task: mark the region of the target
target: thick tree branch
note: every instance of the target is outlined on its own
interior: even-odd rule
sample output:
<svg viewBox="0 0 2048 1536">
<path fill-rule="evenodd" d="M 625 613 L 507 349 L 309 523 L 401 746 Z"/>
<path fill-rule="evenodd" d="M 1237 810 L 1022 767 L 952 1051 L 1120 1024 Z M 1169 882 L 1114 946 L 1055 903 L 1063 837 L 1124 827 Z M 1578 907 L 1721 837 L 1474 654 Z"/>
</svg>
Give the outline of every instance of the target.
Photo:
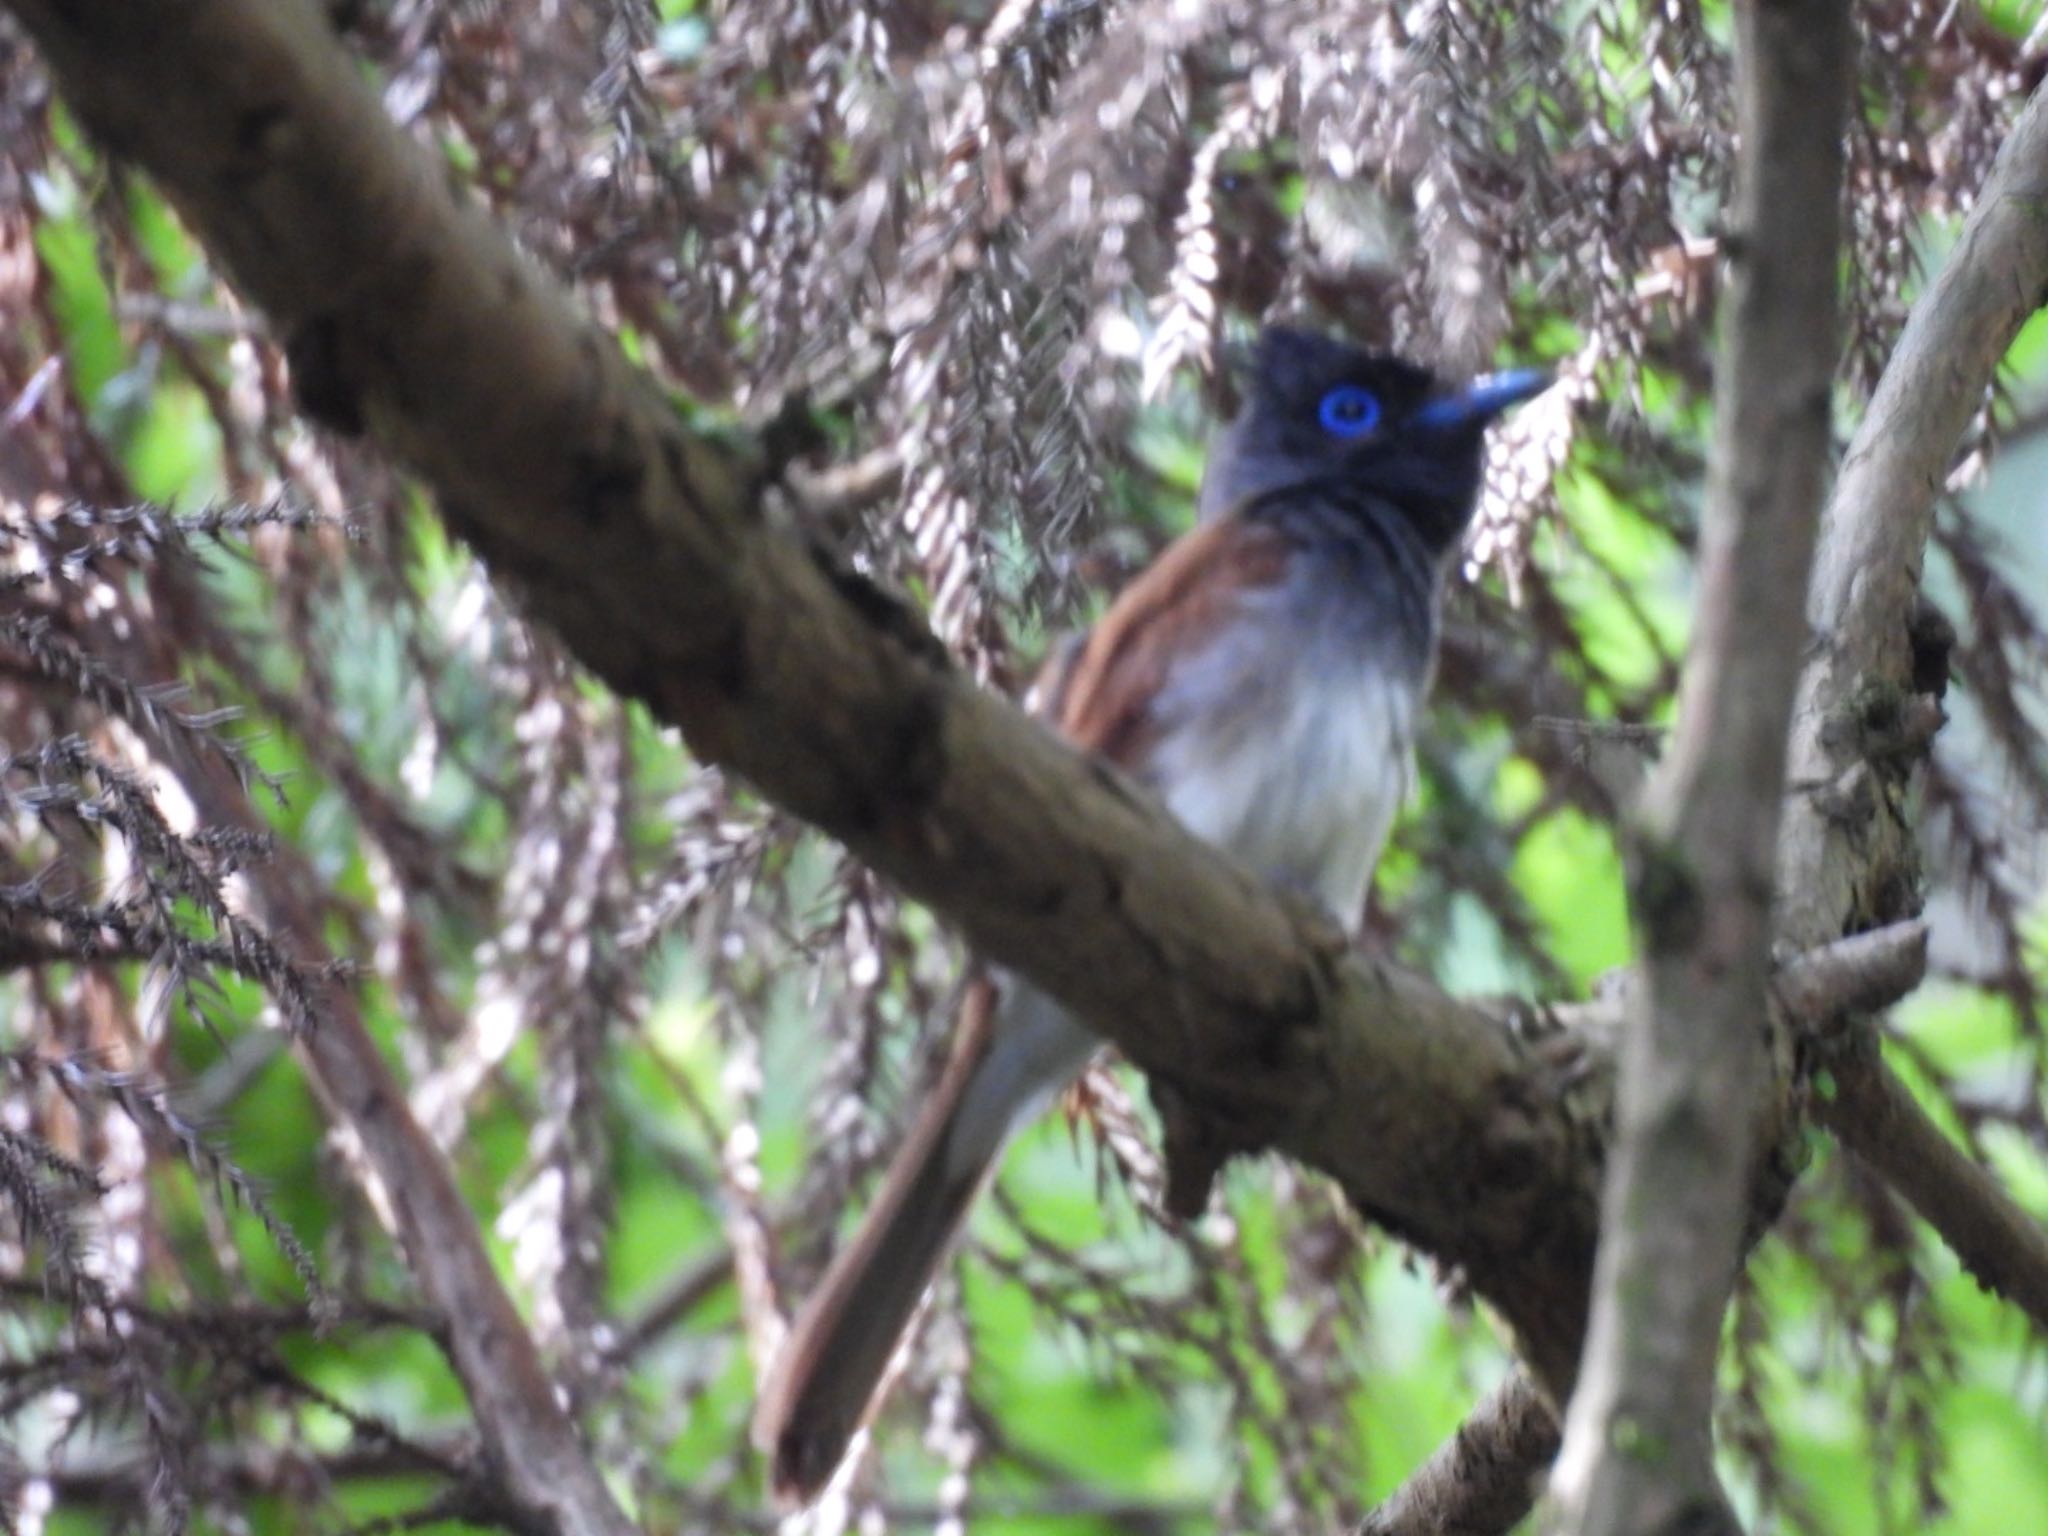
<svg viewBox="0 0 2048 1536">
<path fill-rule="evenodd" d="M 1577 1359 L 1595 1218 L 1586 1131 L 1563 1112 L 1544 1066 L 1488 1013 L 1454 1003 L 1421 980 L 1347 957 L 1340 938 L 1188 836 L 1158 808 L 959 675 L 912 617 L 766 517 L 763 467 L 747 448 L 690 423 L 516 253 L 440 167 L 400 136 L 305 0 L 10 0 L 90 129 L 153 172 L 190 224 L 290 343 L 300 390 L 328 421 L 364 424 L 434 483 L 450 521 L 596 672 L 682 728 L 697 755 L 737 770 L 955 921 L 978 950 L 1043 984 L 1244 1145 L 1273 1144 L 1336 1177 L 1363 1211 L 1464 1268 L 1518 1330 L 1537 1376 L 1562 1390 Z"/>
<path fill-rule="evenodd" d="M 1615 1154 L 1609 1171 L 1587 1349 L 1554 1481 L 1565 1527 L 1588 1536 L 1649 1536 L 1733 1527 L 1714 1471 L 1710 1427 L 1721 1323 L 1742 1251 L 1759 1133 L 1773 1135 L 1791 1066 L 1756 1023 L 1765 1014 L 1772 885 L 1791 714 L 1804 646 L 1803 607 L 1823 492 L 1836 335 L 1837 244 L 1850 38 L 1846 0 L 1788 0 L 1736 6 L 1737 97 L 1741 145 L 1707 503 L 1702 527 L 1700 596 L 1674 737 L 1630 836 L 1631 908 L 1646 964 L 1648 1004 L 1626 1032 L 1621 1058 Z"/>
<path fill-rule="evenodd" d="M 295 1514 L 335 1501 L 336 1484 L 443 1473 L 451 1480 L 439 1496 L 422 1496 L 419 1509 L 435 1513 L 428 1529 L 502 1530 L 528 1536 L 517 1512 L 498 1506 L 488 1485 L 460 1477 L 439 1463 L 467 1455 L 466 1431 L 444 1431 L 399 1444 L 359 1444 L 334 1452 L 275 1451 L 259 1446 L 209 1449 L 194 1467 L 194 1479 L 224 1501 L 265 1498 L 286 1501 Z M 1137 1533 L 1183 1529 L 1215 1514 L 1207 1500 L 1148 1499 L 1066 1484 L 1031 1498 L 972 1497 L 963 1504 L 883 1503 L 878 1511 L 890 1525 L 914 1530 L 937 1529 L 950 1520 L 1064 1525 L 1080 1522 Z M 147 1456 L 68 1459 L 27 1473 L 25 1480 L 48 1482 L 58 1510 L 83 1513 L 87 1509 L 130 1512 L 139 1507 L 157 1470 Z M 787 1528 L 787 1518 L 774 1512 L 735 1510 L 721 1503 L 686 1512 L 681 1529 L 772 1533 Z"/>
<path fill-rule="evenodd" d="M 1852 935 L 1801 955 L 1773 976 L 1770 987 L 1779 1006 L 1817 1038 L 1827 1038 L 1827 1024 L 1884 1008 L 1916 989 L 1926 973 L 1928 926 L 1919 919 L 1911 919 Z"/>
<path fill-rule="evenodd" d="M 475 1469 L 475 1436 L 467 1427 L 426 1431 L 402 1440 L 354 1443 L 341 1450 L 317 1454 L 300 1448 L 276 1449 L 251 1441 L 229 1447 L 209 1447 L 197 1467 L 197 1482 L 237 1501 L 266 1497 L 291 1499 L 299 1510 L 313 1504 L 337 1481 L 431 1475 L 459 1483 L 471 1478 Z M 58 1508 L 75 1512 L 94 1506 L 140 1509 L 158 1469 L 146 1455 L 59 1456 L 34 1475 L 49 1481 Z"/>
<path fill-rule="evenodd" d="M 685 417 L 515 253 L 437 164 L 396 134 L 307 0 L 5 0 L 28 25 L 88 128 L 154 173 L 201 239 L 289 341 L 301 394 L 325 421 L 368 429 L 433 483 L 449 520 L 598 674 L 682 729 L 699 757 L 733 768 L 949 917 L 978 949 L 1043 984 L 1245 1145 L 1266 1141 L 1337 1177 L 1360 1208 L 1465 1269 L 1519 1331 L 1536 1382 L 1562 1394 L 1576 1369 L 1591 1259 L 1599 1110 L 1569 1112 L 1548 1057 L 1503 1026 L 1506 1012 L 1457 1004 L 1418 979 L 1345 957 L 1333 936 L 1187 837 L 1154 807 L 955 674 L 913 618 L 768 518 L 762 491 L 773 470 L 745 443 Z M 374 1130 L 388 1104 L 369 1093 L 342 1100 Z M 1592 1027 L 1613 1013 L 1605 1001 L 1562 1015 Z"/>
</svg>

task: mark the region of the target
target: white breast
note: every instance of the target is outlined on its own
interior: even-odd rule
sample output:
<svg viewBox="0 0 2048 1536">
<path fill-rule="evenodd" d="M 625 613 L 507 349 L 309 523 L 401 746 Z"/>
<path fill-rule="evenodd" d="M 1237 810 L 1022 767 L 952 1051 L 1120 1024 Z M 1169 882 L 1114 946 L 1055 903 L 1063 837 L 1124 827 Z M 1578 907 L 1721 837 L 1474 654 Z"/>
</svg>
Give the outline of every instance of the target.
<svg viewBox="0 0 2048 1536">
<path fill-rule="evenodd" d="M 1400 667 L 1381 667 L 1349 646 L 1288 648 L 1298 637 L 1288 625 L 1242 624 L 1232 627 L 1233 638 L 1182 665 L 1161 695 L 1156 718 L 1162 730 L 1147 776 L 1172 810 L 1194 833 L 1224 848 L 1271 882 L 1316 898 L 1347 925 L 1357 920 L 1378 854 L 1412 780 L 1412 742 L 1421 685 Z"/>
<path fill-rule="evenodd" d="M 1147 762 L 1147 779 L 1190 830 L 1229 851 L 1267 880 L 1322 903 L 1347 928 L 1359 919 L 1372 870 L 1412 774 L 1412 735 L 1420 685 L 1349 653 L 1337 657 L 1250 647 L 1263 626 L 1244 626 L 1239 642 L 1183 664 L 1154 707 L 1162 734 Z M 1015 1128 L 1034 1117 L 1091 1056 L 1098 1041 L 1040 992 L 1006 975 L 1003 1023 L 957 1109 L 946 1155 L 956 1172 L 983 1166 Z"/>
</svg>

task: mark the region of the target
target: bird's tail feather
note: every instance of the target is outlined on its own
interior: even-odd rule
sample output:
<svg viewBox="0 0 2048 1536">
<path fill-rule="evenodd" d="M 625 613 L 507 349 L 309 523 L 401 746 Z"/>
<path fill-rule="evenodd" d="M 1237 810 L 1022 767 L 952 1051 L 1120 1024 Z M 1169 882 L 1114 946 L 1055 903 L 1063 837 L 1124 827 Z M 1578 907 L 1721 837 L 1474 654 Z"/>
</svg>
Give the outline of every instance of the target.
<svg viewBox="0 0 2048 1536">
<path fill-rule="evenodd" d="M 985 990 L 968 1004 L 979 1011 L 981 1028 L 970 1027 L 852 1241 L 839 1253 L 792 1327 L 762 1390 L 753 1423 L 754 1440 L 771 1458 L 773 1492 L 783 1501 L 807 1501 L 829 1481 L 851 1441 L 870 1415 L 895 1352 L 1002 1145 L 1001 1135 L 961 1134 L 960 1111 L 977 1068 L 986 1063 L 990 999 Z"/>
</svg>

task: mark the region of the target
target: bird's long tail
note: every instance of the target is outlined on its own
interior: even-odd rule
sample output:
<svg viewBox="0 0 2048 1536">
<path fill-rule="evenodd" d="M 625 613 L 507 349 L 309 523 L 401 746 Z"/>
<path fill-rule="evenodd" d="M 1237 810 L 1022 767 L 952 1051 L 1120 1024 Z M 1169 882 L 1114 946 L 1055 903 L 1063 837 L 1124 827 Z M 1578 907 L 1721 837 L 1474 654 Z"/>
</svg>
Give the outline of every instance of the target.
<svg viewBox="0 0 2048 1536">
<path fill-rule="evenodd" d="M 753 1423 L 754 1442 L 771 1457 L 771 1481 L 778 1500 L 808 1502 L 831 1478 L 854 1436 L 871 1414 L 895 1352 L 1011 1130 L 1037 1112 L 1085 1063 L 1093 1042 L 1047 1004 L 1008 1009 L 1001 1029 L 993 1028 L 993 987 L 979 982 L 970 994 L 959 1046 L 852 1240 L 837 1256 L 790 1330 L 762 1388 Z"/>
</svg>

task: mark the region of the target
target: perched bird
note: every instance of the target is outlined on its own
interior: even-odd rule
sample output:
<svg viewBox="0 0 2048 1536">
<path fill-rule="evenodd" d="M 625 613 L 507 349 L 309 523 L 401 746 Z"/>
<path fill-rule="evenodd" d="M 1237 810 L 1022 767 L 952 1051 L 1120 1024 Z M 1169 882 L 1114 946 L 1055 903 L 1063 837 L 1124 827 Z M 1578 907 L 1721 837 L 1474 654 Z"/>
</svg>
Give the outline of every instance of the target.
<svg viewBox="0 0 2048 1536">
<path fill-rule="evenodd" d="M 1478 499 L 1486 424 L 1548 382 L 1538 371 L 1513 371 L 1449 389 L 1421 367 L 1310 333 L 1274 327 L 1255 346 L 1242 409 L 1212 449 L 1201 495 L 1201 520 L 1130 584 L 1042 690 L 1037 707 L 1076 748 L 1099 754 L 1156 794 L 1184 824 L 1277 885 L 1319 902 L 1348 926 L 1358 919 L 1377 857 L 1411 779 L 1415 721 L 1432 670 L 1443 576 Z M 1099 1042 L 1043 994 L 1011 978 L 971 988 L 952 1058 L 852 1242 L 837 1257 L 774 1360 L 753 1423 L 779 1498 L 806 1501 L 826 1485 L 873 1407 L 892 1355 L 1004 1143 L 1083 1069 Z"/>
</svg>

